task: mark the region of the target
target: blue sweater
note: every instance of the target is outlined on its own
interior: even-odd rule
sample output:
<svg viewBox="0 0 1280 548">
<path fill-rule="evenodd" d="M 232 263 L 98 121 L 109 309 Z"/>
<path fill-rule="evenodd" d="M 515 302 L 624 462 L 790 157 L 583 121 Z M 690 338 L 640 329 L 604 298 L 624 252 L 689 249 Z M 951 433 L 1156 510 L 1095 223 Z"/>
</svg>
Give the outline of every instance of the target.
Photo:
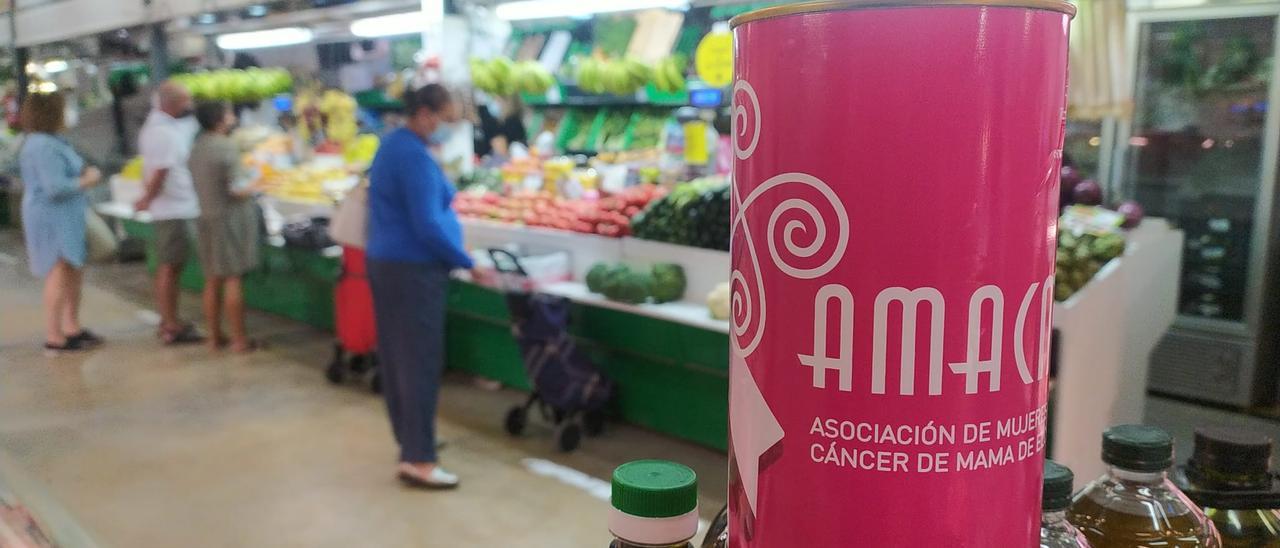
<svg viewBox="0 0 1280 548">
<path fill-rule="evenodd" d="M 367 257 L 377 260 L 440 265 L 449 268 L 471 268 L 474 264 L 463 246 L 461 224 L 451 207 L 454 191 L 438 165 L 431 157 L 423 140 L 409 129 L 400 128 L 383 137 L 370 169 L 369 207 Z"/>
</svg>

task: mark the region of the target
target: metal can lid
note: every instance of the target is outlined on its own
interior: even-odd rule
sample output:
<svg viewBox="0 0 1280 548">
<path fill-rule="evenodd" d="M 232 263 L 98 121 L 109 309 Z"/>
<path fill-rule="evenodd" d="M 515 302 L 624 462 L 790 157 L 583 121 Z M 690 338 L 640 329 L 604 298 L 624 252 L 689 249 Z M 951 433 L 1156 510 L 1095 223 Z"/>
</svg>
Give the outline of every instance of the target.
<svg viewBox="0 0 1280 548">
<path fill-rule="evenodd" d="M 735 27 L 750 22 L 791 15 L 832 11 L 883 8 L 957 6 L 1000 7 L 1015 7 L 1055 11 L 1074 17 L 1077 11 L 1073 4 L 1065 0 L 820 0 L 807 2 L 791 3 L 754 10 L 734 17 L 730 21 L 730 26 Z"/>
</svg>

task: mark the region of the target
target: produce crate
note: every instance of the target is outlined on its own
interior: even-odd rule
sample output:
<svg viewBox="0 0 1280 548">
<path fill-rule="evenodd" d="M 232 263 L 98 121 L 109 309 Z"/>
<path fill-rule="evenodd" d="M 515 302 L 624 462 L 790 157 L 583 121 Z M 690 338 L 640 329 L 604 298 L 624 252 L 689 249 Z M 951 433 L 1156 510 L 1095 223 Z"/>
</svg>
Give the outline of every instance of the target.
<svg viewBox="0 0 1280 548">
<path fill-rule="evenodd" d="M 561 125 L 560 134 L 557 140 L 557 146 L 561 151 L 593 152 L 606 112 L 604 108 L 579 108 L 570 110 Z M 584 125 L 586 129 L 586 140 L 581 148 L 570 148 L 570 141 Z"/>
<path fill-rule="evenodd" d="M 626 150 L 628 141 L 627 132 L 633 120 L 634 113 L 624 108 L 607 108 L 600 111 L 592 137 L 594 145 L 591 150 L 615 152 Z M 606 147 L 604 129 L 610 119 L 624 119 L 621 126 L 622 141 L 615 147 Z"/>
<path fill-rule="evenodd" d="M 645 93 L 648 103 L 654 105 L 670 106 L 674 107 L 688 105 L 689 101 L 689 93 L 687 88 L 674 92 L 665 92 L 656 88 L 651 82 L 645 86 Z"/>
</svg>

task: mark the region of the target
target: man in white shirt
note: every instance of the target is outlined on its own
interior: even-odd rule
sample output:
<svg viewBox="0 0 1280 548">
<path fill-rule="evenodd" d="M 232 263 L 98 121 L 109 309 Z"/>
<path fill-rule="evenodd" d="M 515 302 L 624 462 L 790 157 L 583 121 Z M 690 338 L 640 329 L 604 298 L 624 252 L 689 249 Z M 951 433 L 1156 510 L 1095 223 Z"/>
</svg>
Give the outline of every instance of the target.
<svg viewBox="0 0 1280 548">
<path fill-rule="evenodd" d="M 145 194 L 135 205 L 135 211 L 149 211 L 155 235 L 155 252 L 158 264 L 155 285 L 158 311 L 161 317 L 159 335 L 166 344 L 201 342 L 202 338 L 191 324 L 181 320 L 178 315 L 178 280 L 190 252 L 194 221 L 199 215 L 199 204 L 187 162 L 198 126 L 192 117 L 193 102 L 190 92 L 180 84 L 168 80 L 159 86 L 153 108 L 140 131 L 139 150 L 143 163 Z"/>
</svg>

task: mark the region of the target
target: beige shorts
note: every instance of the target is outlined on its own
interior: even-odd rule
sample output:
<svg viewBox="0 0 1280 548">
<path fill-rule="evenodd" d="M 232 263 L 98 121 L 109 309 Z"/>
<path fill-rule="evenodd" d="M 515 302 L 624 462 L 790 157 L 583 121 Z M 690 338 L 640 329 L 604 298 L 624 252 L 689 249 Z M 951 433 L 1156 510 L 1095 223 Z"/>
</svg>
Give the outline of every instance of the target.
<svg viewBox="0 0 1280 548">
<path fill-rule="evenodd" d="M 152 223 L 155 235 L 154 247 L 157 263 L 171 265 L 184 263 L 188 260 L 194 231 L 192 221 L 183 219 L 174 219 L 170 220 L 157 220 Z"/>
</svg>

